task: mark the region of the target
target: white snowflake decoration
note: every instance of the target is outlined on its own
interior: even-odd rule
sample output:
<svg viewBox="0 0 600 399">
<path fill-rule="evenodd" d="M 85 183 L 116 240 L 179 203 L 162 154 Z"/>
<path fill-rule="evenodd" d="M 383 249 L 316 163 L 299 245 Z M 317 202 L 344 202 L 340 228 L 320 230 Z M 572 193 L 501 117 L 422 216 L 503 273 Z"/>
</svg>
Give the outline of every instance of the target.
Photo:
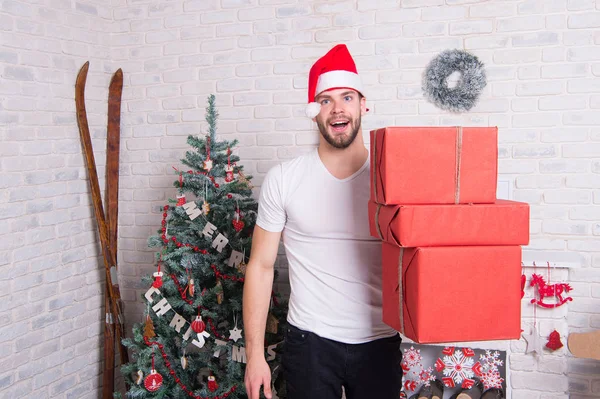
<svg viewBox="0 0 600 399">
<path fill-rule="evenodd" d="M 422 368 L 422 356 L 419 349 L 415 349 L 412 345 L 410 349 L 404 349 L 404 353 L 402 363 L 402 368 L 404 372 L 403 381 L 404 379 L 404 388 L 409 391 L 415 391 L 417 387 L 418 381 L 418 376 Z"/>
<path fill-rule="evenodd" d="M 483 374 L 480 378 L 485 390 L 492 388 L 502 388 L 502 384 L 504 380 L 500 375 L 499 371 L 496 368 L 495 370 L 491 370 Z"/>
<path fill-rule="evenodd" d="M 480 360 L 484 374 L 491 371 L 498 371 L 501 365 L 502 367 L 503 361 L 499 359 L 500 355 L 498 351 L 491 352 L 490 350 L 486 350 L 484 355 L 480 355 Z"/>
<path fill-rule="evenodd" d="M 404 388 L 409 391 L 414 391 L 422 384 L 429 386 L 431 381 L 435 380 L 435 376 L 432 367 L 425 369 L 422 364 L 422 356 L 419 349 L 415 349 L 412 345 L 410 349 L 404 349 L 404 352 L 402 364 L 402 368 L 404 371 Z"/>
<path fill-rule="evenodd" d="M 444 356 L 443 359 L 438 358 L 436 365 L 437 370 L 442 372 L 445 377 L 443 382 L 448 386 L 453 386 L 461 384 L 465 380 L 471 380 L 474 376 L 473 366 L 474 364 L 474 359 L 470 356 L 465 356 L 464 351 L 456 351 L 452 350 L 452 354 Z"/>
<path fill-rule="evenodd" d="M 433 372 L 433 368 L 432 367 L 428 367 L 427 369 L 423 368 L 421 372 L 419 374 L 419 378 L 422 383 L 426 386 L 430 386 L 430 383 L 436 379 L 436 377 Z"/>
<path fill-rule="evenodd" d="M 420 365 L 422 361 L 422 356 L 420 353 L 420 349 L 415 349 L 412 345 L 410 349 L 404 349 L 404 351 L 403 362 L 410 368 Z"/>
</svg>

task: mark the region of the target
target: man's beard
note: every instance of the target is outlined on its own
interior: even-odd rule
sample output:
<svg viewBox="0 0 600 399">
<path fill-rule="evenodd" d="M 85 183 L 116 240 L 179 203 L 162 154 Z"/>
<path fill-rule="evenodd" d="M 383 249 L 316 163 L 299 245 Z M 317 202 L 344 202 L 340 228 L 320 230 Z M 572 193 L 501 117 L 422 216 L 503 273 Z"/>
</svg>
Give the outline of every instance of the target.
<svg viewBox="0 0 600 399">
<path fill-rule="evenodd" d="M 361 115 L 359 114 L 357 118 L 349 121 L 350 132 L 350 136 L 343 135 L 339 135 L 335 137 L 331 136 L 328 131 L 328 126 L 330 126 L 328 122 L 325 124 L 320 121 L 319 118 L 316 118 L 317 125 L 322 136 L 329 144 L 335 148 L 340 149 L 344 149 L 351 145 L 357 136 L 361 125 Z"/>
</svg>

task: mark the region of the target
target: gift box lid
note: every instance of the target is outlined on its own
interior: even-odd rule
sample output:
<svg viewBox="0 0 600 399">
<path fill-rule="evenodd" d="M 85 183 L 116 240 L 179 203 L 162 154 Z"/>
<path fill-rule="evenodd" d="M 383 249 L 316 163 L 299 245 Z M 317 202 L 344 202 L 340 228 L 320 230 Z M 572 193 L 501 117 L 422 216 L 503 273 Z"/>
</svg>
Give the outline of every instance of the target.
<svg viewBox="0 0 600 399">
<path fill-rule="evenodd" d="M 437 126 L 417 127 L 391 126 L 370 131 L 371 173 L 371 188 L 372 198 L 375 202 L 386 204 L 473 203 L 493 203 L 496 197 L 498 160 L 497 127 L 443 127 Z"/>
</svg>

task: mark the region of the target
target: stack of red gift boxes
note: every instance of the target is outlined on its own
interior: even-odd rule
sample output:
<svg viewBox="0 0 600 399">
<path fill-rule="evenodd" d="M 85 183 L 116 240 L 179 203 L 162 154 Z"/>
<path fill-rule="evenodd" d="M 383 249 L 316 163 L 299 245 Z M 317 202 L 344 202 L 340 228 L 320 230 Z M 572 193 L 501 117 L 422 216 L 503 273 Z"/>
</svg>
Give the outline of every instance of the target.
<svg viewBox="0 0 600 399">
<path fill-rule="evenodd" d="M 383 321 L 415 342 L 429 343 L 519 339 L 521 330 L 521 246 L 529 244 L 529 207 L 528 203 L 497 199 L 497 127 L 388 127 L 370 131 L 371 173 L 371 199 L 369 203 L 370 233 L 382 240 L 383 276 Z"/>
</svg>

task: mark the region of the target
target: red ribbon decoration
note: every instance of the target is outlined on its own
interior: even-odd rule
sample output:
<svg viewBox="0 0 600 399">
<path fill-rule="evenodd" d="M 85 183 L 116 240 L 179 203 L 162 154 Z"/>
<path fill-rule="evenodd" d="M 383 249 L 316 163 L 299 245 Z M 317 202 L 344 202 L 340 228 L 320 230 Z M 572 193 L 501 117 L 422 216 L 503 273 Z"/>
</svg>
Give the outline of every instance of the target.
<svg viewBox="0 0 600 399">
<path fill-rule="evenodd" d="M 199 395 L 195 395 L 192 391 L 188 389 L 186 385 L 182 383 L 180 379 L 176 375 L 175 370 L 171 367 L 171 363 L 167 360 L 167 355 L 164 350 L 164 346 L 156 341 L 150 341 L 146 336 L 144 338 L 146 345 L 151 346 L 156 345 L 161 352 L 165 365 L 169 370 L 169 374 L 173 377 L 175 381 L 182 389 L 185 392 L 192 398 L 197 399 L 222 399 L 226 398 L 230 395 L 237 389 L 236 385 L 232 386 L 229 391 L 226 392 L 222 395 L 218 395 L 211 398 L 209 397 L 204 397 Z"/>
</svg>

